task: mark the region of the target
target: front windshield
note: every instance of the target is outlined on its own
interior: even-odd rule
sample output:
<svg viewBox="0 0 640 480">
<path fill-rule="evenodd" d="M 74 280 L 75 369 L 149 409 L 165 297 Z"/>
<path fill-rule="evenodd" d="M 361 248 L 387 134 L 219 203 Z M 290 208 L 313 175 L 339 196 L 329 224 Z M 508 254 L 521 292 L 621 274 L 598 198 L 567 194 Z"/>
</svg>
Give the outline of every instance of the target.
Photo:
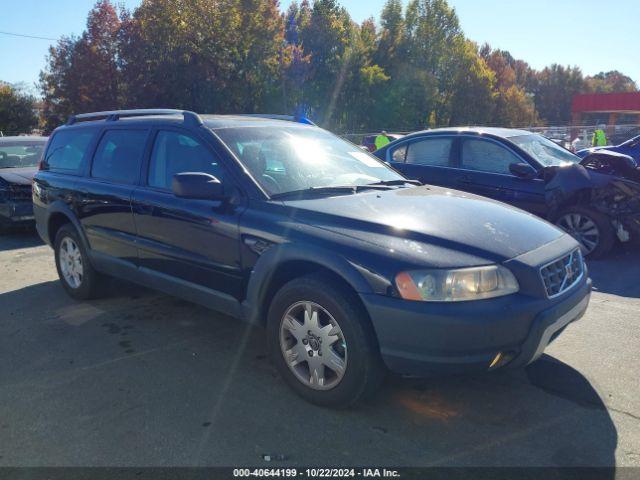
<svg viewBox="0 0 640 480">
<path fill-rule="evenodd" d="M 509 137 L 509 140 L 525 151 L 544 166 L 560 166 L 579 162 L 580 158 L 552 141 L 540 135 L 534 134 Z"/>
<path fill-rule="evenodd" d="M 385 164 L 360 148 L 320 129 L 295 125 L 285 126 L 245 127 L 216 129 L 215 131 L 226 145 L 231 149 L 253 177 L 269 195 L 280 194 L 314 188 L 337 186 L 359 186 L 386 181 L 403 180 L 404 178 Z"/>
<path fill-rule="evenodd" d="M 31 143 L 21 142 L 16 142 L 14 143 L 4 143 L 0 144 L 0 168 L 15 168 L 36 166 L 41 156 L 43 150 L 44 144 L 43 142 L 35 142 Z"/>
<path fill-rule="evenodd" d="M 634 147 L 638 144 L 640 143 L 640 136 L 636 136 L 634 137 L 633 137 L 621 144 L 622 145 L 629 147 Z"/>
</svg>

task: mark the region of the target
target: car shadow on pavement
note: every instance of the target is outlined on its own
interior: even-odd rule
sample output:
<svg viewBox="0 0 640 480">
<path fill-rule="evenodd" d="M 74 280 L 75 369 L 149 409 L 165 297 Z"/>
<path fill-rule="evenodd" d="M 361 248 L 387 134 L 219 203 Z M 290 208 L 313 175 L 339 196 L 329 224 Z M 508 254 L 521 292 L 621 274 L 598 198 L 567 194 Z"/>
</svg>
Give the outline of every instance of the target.
<svg viewBox="0 0 640 480">
<path fill-rule="evenodd" d="M 374 410 L 400 406 L 413 423 L 424 427 L 423 437 L 431 439 L 425 445 L 435 446 L 440 453 L 426 462 L 430 466 L 535 466 L 556 467 L 583 466 L 614 467 L 618 433 L 600 396 L 588 380 L 578 371 L 548 355 L 523 369 L 498 371 L 490 374 L 424 379 L 410 379 L 390 377 L 381 395 L 373 402 Z M 603 478 L 615 478 L 613 469 L 603 471 Z M 406 442 L 415 441 L 407 436 Z"/>
<path fill-rule="evenodd" d="M 33 228 L 28 229 L 16 229 L 0 232 L 0 251 L 5 251 L 26 248 L 42 245 L 43 243 Z"/>
<path fill-rule="evenodd" d="M 388 378 L 376 398 L 348 410 L 332 410 L 309 405 L 289 390 L 268 361 L 263 329 L 243 324 L 195 305 L 121 282 L 112 282 L 104 298 L 89 302 L 75 302 L 67 297 L 58 282 L 52 281 L 1 294 L 0 351 L 0 446 L 0 465 L 138 466 L 143 465 L 255 465 L 274 468 L 292 465 L 336 466 L 359 465 L 419 466 L 615 466 L 616 428 L 598 392 L 580 372 L 547 355 L 525 369 L 481 375 L 423 379 Z"/>
<path fill-rule="evenodd" d="M 593 287 L 595 291 L 626 297 L 640 298 L 640 246 L 634 245 L 630 245 L 628 248 L 615 251 L 602 259 L 587 261 L 590 276 L 593 282 Z"/>
</svg>

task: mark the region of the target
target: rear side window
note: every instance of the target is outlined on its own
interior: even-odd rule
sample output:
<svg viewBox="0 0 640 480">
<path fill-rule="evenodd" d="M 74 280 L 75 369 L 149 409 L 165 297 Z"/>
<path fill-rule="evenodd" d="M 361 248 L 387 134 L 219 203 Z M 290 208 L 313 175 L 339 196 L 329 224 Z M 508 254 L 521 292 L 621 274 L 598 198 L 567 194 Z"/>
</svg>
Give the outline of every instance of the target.
<svg viewBox="0 0 640 480">
<path fill-rule="evenodd" d="M 47 170 L 64 172 L 69 173 L 80 173 L 82 166 L 82 161 L 94 136 L 95 132 L 90 130 L 74 130 L 58 131 L 52 138 L 45 157 L 43 167 Z"/>
<path fill-rule="evenodd" d="M 432 166 L 440 166 L 445 167 L 450 166 L 450 154 L 453 138 L 430 138 L 417 141 L 409 144 L 406 154 L 406 163 L 411 164 L 416 164 Z"/>
<path fill-rule="evenodd" d="M 136 182 L 138 175 L 147 137 L 147 132 L 142 130 L 110 130 L 105 133 L 100 141 L 93 160 L 91 171 L 91 177 L 126 184 L 132 184 Z"/>
<path fill-rule="evenodd" d="M 211 174 L 217 178 L 220 182 L 224 182 L 224 174 L 216 158 L 204 145 L 194 138 L 188 135 L 171 131 L 159 131 L 156 137 L 149 166 L 148 185 L 159 189 L 171 190 L 173 177 L 176 174 L 186 172 L 198 172 Z"/>
</svg>

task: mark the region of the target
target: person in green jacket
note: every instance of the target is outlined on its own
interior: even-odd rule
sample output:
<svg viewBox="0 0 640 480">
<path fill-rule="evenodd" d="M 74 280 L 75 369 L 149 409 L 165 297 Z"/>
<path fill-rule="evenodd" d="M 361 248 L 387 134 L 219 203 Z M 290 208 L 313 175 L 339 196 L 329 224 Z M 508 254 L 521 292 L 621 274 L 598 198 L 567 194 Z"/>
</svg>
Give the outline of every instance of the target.
<svg viewBox="0 0 640 480">
<path fill-rule="evenodd" d="M 388 138 L 387 133 L 386 131 L 382 131 L 379 135 L 377 135 L 374 141 L 375 146 L 376 150 L 377 150 L 383 147 L 387 144 L 390 143 L 390 139 Z"/>
<path fill-rule="evenodd" d="M 600 124 L 594 132 L 592 139 L 592 146 L 606 146 L 607 144 L 607 140 L 606 135 L 604 130 L 605 126 Z"/>
</svg>

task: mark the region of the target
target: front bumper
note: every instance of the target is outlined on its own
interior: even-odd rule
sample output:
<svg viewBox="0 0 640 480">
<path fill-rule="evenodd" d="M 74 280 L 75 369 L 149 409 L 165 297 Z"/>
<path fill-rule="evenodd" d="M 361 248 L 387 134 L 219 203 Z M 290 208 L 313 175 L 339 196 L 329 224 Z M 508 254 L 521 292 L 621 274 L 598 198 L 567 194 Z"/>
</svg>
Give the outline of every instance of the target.
<svg viewBox="0 0 640 480">
<path fill-rule="evenodd" d="M 503 358 L 497 365 L 515 367 L 526 365 L 539 357 L 550 342 L 570 323 L 583 315 L 588 305 L 592 282 L 586 278 L 556 299 L 539 298 L 518 294 L 492 299 L 467 302 L 445 303 L 415 302 L 373 294 L 361 294 L 362 300 L 370 315 L 384 362 L 391 371 L 401 374 L 419 376 L 427 376 L 436 374 L 487 371 L 500 352 Z"/>
<path fill-rule="evenodd" d="M 32 201 L 8 201 L 4 202 L 0 202 L 0 222 L 7 224 L 20 224 L 34 221 L 33 206 Z"/>
</svg>

